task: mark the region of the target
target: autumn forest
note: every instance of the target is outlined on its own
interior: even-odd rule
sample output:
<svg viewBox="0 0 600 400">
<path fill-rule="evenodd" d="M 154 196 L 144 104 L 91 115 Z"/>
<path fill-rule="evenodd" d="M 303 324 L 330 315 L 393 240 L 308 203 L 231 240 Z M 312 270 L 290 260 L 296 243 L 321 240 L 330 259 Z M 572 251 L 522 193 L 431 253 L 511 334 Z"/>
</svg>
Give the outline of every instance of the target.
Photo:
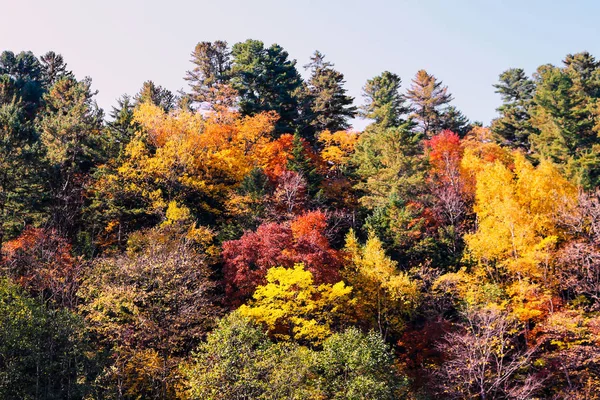
<svg viewBox="0 0 600 400">
<path fill-rule="evenodd" d="M 78 78 L 60 54 L 5 51 L 0 55 L 0 399 L 600 399 L 600 63 L 588 51 L 566 55 L 560 65 L 543 64 L 530 75 L 520 68 L 500 69 L 493 90 L 503 102 L 490 126 L 469 119 L 454 105 L 452 92 L 434 72 L 422 70 L 405 77 L 386 70 L 364 83 L 362 98 L 349 97 L 344 76 L 327 56 L 316 50 L 310 59 L 299 63 L 279 45 L 250 40 L 233 44 L 222 41 L 200 42 L 191 52 L 186 88 L 176 93 L 147 80 L 137 93 L 124 94 L 109 111 L 97 106 L 91 78 Z M 369 122 L 363 131 L 350 126 L 357 117 Z"/>
</svg>

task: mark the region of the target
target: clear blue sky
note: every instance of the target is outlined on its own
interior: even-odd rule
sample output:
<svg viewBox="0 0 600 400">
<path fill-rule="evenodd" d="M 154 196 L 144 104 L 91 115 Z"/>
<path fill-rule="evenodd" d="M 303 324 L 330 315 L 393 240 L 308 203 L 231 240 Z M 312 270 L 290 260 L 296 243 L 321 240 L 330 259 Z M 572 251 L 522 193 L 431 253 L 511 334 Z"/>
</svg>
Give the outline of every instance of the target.
<svg viewBox="0 0 600 400">
<path fill-rule="evenodd" d="M 0 27 L 0 50 L 31 50 L 38 56 L 49 50 L 60 52 L 78 77 L 91 76 L 102 108 L 109 109 L 122 93 L 136 93 L 144 80 L 150 79 L 174 91 L 186 87 L 182 77 L 190 67 L 189 55 L 198 41 L 223 39 L 231 44 L 251 38 L 282 45 L 298 63 L 299 70 L 315 49 L 320 50 L 345 75 L 349 92 L 361 104 L 361 89 L 367 79 L 387 69 L 400 75 L 405 89 L 417 70 L 423 68 L 443 81 L 455 98 L 455 105 L 471 119 L 489 123 L 500 101 L 492 86 L 500 72 L 510 67 L 523 67 L 530 75 L 541 63 L 559 64 L 566 54 L 587 50 L 600 58 L 600 1 L 515 1 L 441 0 L 437 1 L 365 0 L 232 0 L 228 1 L 154 0 L 4 0 Z M 356 127 L 361 128 L 364 124 L 357 120 Z"/>
</svg>

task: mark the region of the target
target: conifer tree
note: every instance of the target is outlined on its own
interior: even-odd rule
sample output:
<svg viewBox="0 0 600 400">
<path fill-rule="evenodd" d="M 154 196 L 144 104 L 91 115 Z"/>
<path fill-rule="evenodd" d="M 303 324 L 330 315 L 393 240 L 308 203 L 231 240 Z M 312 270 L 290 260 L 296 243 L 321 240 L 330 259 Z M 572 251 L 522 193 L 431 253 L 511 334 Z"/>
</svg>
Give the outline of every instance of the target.
<svg viewBox="0 0 600 400">
<path fill-rule="evenodd" d="M 194 68 L 186 73 L 185 80 L 188 81 L 191 89 L 190 97 L 193 102 L 202 102 L 209 101 L 210 97 L 210 90 L 221 84 L 225 84 L 228 80 L 231 67 L 231 63 L 230 58 L 231 54 L 227 42 L 218 40 L 219 41 L 211 42 L 204 41 L 197 44 L 191 55 Z"/>
<path fill-rule="evenodd" d="M 447 86 L 443 86 L 442 81 L 438 81 L 435 77 L 424 70 L 419 70 L 412 82 L 412 84 L 407 93 L 407 97 L 411 102 L 411 106 L 413 113 L 411 116 L 418 122 L 420 129 L 428 139 L 441 130 L 441 118 L 445 106 L 454 99 L 448 91 Z"/>
<path fill-rule="evenodd" d="M 309 64 L 305 65 L 304 69 L 310 69 L 311 75 L 308 81 L 308 92 L 310 107 L 310 126 L 316 134 L 326 130 L 333 132 L 347 129 L 349 128 L 348 119 L 352 118 L 356 115 L 357 109 L 353 104 L 354 99 L 346 94 L 344 75 L 332 68 L 335 65 L 324 60 L 325 56 L 318 51 L 315 51 Z"/>
<path fill-rule="evenodd" d="M 380 75 L 368 80 L 363 89 L 363 96 L 365 99 L 365 103 L 361 108 L 361 115 L 365 118 L 372 119 L 377 127 L 385 129 L 386 128 L 399 126 L 405 122 L 404 117 L 410 112 L 410 108 L 405 104 L 406 99 L 400 92 L 401 82 L 401 78 L 397 75 L 386 70 Z"/>
<path fill-rule="evenodd" d="M 510 146 L 523 149 L 527 152 L 530 148 L 529 136 L 532 132 L 529 113 L 530 109 L 533 104 L 533 97 L 535 90 L 535 83 L 527 77 L 522 69 L 518 68 L 514 68 L 501 73 L 499 79 L 499 83 L 495 84 L 496 92 L 501 95 L 503 103 L 497 110 L 501 116 L 492 122 L 492 131 L 503 138 Z"/>
<path fill-rule="evenodd" d="M 263 42 L 250 39 L 244 42 L 235 44 L 232 49 L 233 60 L 231 74 L 231 84 L 239 93 L 239 109 L 243 115 L 254 115 L 263 111 L 275 111 L 279 116 L 275 131 L 276 134 L 290 133 L 295 131 L 299 117 L 299 92 L 302 86 L 302 80 L 295 66 L 297 61 L 288 59 L 288 54 L 281 46 L 274 44 L 265 49 Z"/>
</svg>

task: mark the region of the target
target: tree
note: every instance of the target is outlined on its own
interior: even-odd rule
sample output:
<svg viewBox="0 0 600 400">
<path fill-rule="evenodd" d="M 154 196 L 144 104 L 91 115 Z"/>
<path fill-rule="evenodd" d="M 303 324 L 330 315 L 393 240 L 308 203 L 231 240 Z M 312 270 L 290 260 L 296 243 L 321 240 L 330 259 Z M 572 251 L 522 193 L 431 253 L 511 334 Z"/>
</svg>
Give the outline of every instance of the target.
<svg viewBox="0 0 600 400">
<path fill-rule="evenodd" d="M 165 218 L 165 212 L 171 200 L 188 208 L 193 217 L 203 223 L 214 223 L 219 218 L 224 218 L 226 202 L 248 174 L 256 167 L 263 167 L 268 170 L 280 156 L 280 149 L 270 140 L 276 117 L 272 114 L 265 113 L 243 118 L 236 114 L 226 118 L 205 118 L 198 113 L 183 110 L 167 114 L 158 106 L 146 102 L 134 110 L 134 122 L 140 127 L 135 137 L 126 146 L 122 159 L 115 165 L 107 165 L 98 170 L 94 188 L 94 199 L 89 211 L 91 216 L 96 223 L 100 222 L 99 234 L 106 243 L 122 242 L 127 233 L 137 229 L 153 226 Z"/>
<path fill-rule="evenodd" d="M 493 85 L 496 89 L 496 93 L 500 94 L 503 104 L 497 110 L 501 116 L 493 121 L 492 126 L 492 130 L 506 141 L 510 146 L 523 149 L 525 152 L 530 150 L 529 136 L 533 131 L 530 121 L 530 117 L 529 113 L 532 106 L 536 86 L 534 82 L 526 76 L 524 70 L 519 68 L 512 68 L 500 74 L 498 84 Z"/>
<path fill-rule="evenodd" d="M 39 146 L 37 146 L 37 136 L 31 121 L 27 120 L 22 102 L 14 98 L 8 99 L 3 95 L 9 95 L 11 83 L 4 74 L 0 79 L 0 249 L 4 241 L 13 237 L 28 223 L 38 222 L 41 216 L 41 208 L 39 202 L 42 197 L 42 186 L 39 176 Z M 0 251 L 0 262 L 3 257 Z"/>
<path fill-rule="evenodd" d="M 559 239 L 558 218 L 559 210 L 572 203 L 577 189 L 563 177 L 551 163 L 544 161 L 536 169 L 518 152 L 515 156 L 515 168 L 514 172 L 497 161 L 478 174 L 476 196 L 474 208 L 478 218 L 478 227 L 476 232 L 464 236 L 472 255 L 487 269 L 491 276 L 501 276 L 506 272 L 511 279 L 528 277 L 548 284 L 553 277 L 550 268 L 551 252 Z"/>
<path fill-rule="evenodd" d="M 353 118 L 356 114 L 357 109 L 353 104 L 354 99 L 346 94 L 346 90 L 343 86 L 345 82 L 344 75 L 334 69 L 332 63 L 324 61 L 325 57 L 322 53 L 316 50 L 311 58 L 311 62 L 303 67 L 311 70 L 311 75 L 308 81 L 308 95 L 310 99 L 310 119 L 309 123 L 316 134 L 326 130 L 333 131 L 345 130 L 349 128 L 348 119 Z"/>
<path fill-rule="evenodd" d="M 123 398 L 174 398 L 182 383 L 178 365 L 200 342 L 222 312 L 216 286 L 206 260 L 212 236 L 205 230 L 188 225 L 189 221 L 180 218 L 183 210 L 172 207 L 172 219 L 162 227 L 140 232 L 130 236 L 127 252 L 98 259 L 85 275 L 79 293 L 83 300 L 80 310 L 96 340 L 98 350 L 110 356 L 110 364 L 104 369 L 103 380 L 113 390 L 118 390 Z"/>
<path fill-rule="evenodd" d="M 67 65 L 64 61 L 63 56 L 52 51 L 50 51 L 41 56 L 40 59 L 44 83 L 47 88 L 51 88 L 58 81 L 63 78 L 73 78 L 73 72 L 67 69 Z"/>
<path fill-rule="evenodd" d="M 257 398 L 269 391 L 268 382 L 265 377 L 270 371 L 269 365 L 265 362 L 272 344 L 259 326 L 240 314 L 235 312 L 221 320 L 215 330 L 208 335 L 206 342 L 202 343 L 193 356 L 194 363 L 186 372 L 190 387 L 189 394 L 192 399 L 212 399 Z"/>
<path fill-rule="evenodd" d="M 7 399 L 82 399 L 93 395 L 94 380 L 98 373 L 94 355 L 86 339 L 81 318 L 67 310 L 51 308 L 25 295 L 19 287 L 5 278 L 0 278 L 0 397 Z"/>
<path fill-rule="evenodd" d="M 258 227 L 257 232 L 246 232 L 240 239 L 223 243 L 223 249 L 224 271 L 227 295 L 235 304 L 250 297 L 258 285 L 263 284 L 268 270 L 273 267 L 279 266 L 291 268 L 297 263 L 304 263 L 308 271 L 312 273 L 317 283 L 335 283 L 339 277 L 340 258 L 336 250 L 332 249 L 324 232 L 327 224 L 325 214 L 319 211 L 305 213 L 298 216 L 289 224 L 266 223 Z"/>
<path fill-rule="evenodd" d="M 363 334 L 355 328 L 349 328 L 345 332 L 332 335 L 324 342 L 322 351 L 318 352 L 316 369 L 318 373 L 322 398 L 337 399 L 373 399 L 380 400 L 401 398 L 403 390 L 407 384 L 406 380 L 400 376 L 394 364 L 394 359 L 384 340 L 374 332 Z"/>
<path fill-rule="evenodd" d="M 418 284 L 410 279 L 406 273 L 398 270 L 397 263 L 387 257 L 382 246 L 382 242 L 371 232 L 365 246 L 360 245 L 352 230 L 346 237 L 346 244 L 344 249 L 347 255 L 347 264 L 344 269 L 343 276 L 353 289 L 353 294 L 357 301 L 358 319 L 364 323 L 370 328 L 377 329 L 380 335 L 385 339 L 391 334 L 398 335 L 404 327 L 404 319 L 410 316 L 418 305 L 420 296 L 420 289 Z"/>
<path fill-rule="evenodd" d="M 468 118 L 459 110 L 454 106 L 449 106 L 441 113 L 440 118 L 439 126 L 441 131 L 448 130 L 456 133 L 461 137 L 465 137 L 471 129 L 473 125 L 470 123 Z"/>
<path fill-rule="evenodd" d="M 46 161 L 50 168 L 51 212 L 51 225 L 64 235 L 73 235 L 83 204 L 83 190 L 86 176 L 97 164 L 103 155 L 99 154 L 103 113 L 97 106 L 93 98 L 96 93 L 91 91 L 91 80 L 76 81 L 73 77 L 66 77 L 61 79 L 44 95 L 45 107 L 40 123 L 41 139 L 46 151 Z"/>
<path fill-rule="evenodd" d="M 342 333 L 337 333 L 325 340 L 322 351 L 308 349 L 291 343 L 272 343 L 258 325 L 234 312 L 222 320 L 194 355 L 192 364 L 184 370 L 189 380 L 188 396 L 193 399 L 223 400 L 228 399 L 251 399 L 273 400 L 286 398 L 293 399 L 367 399 L 382 400 L 400 398 L 407 383 L 396 371 L 391 353 L 383 340 L 374 333 L 364 334 L 352 328 Z"/>
<path fill-rule="evenodd" d="M 541 381 L 530 370 L 535 348 L 527 349 L 519 346 L 513 332 L 519 327 L 508 315 L 499 310 L 491 308 L 478 310 L 468 310 L 463 314 L 464 324 L 459 330 L 447 334 L 439 346 L 447 358 L 436 375 L 440 378 L 437 382 L 440 393 L 450 398 L 461 399 L 467 398 L 492 399 L 498 398 L 521 399 L 532 398 L 541 387 Z"/>
<path fill-rule="evenodd" d="M 45 86 L 43 70 L 38 59 L 30 52 L 22 52 L 16 55 L 10 51 L 4 51 L 0 56 L 0 75 L 3 75 L 6 80 L 10 82 L 11 91 L 3 93 L 3 100 L 11 101 L 15 95 L 15 100 L 21 102 L 24 110 L 26 120 L 33 121 L 40 108 L 44 91 L 49 88 Z M 3 90 L 7 90 L 6 85 Z"/>
<path fill-rule="evenodd" d="M 294 132 L 299 118 L 299 105 L 298 92 L 302 85 L 302 80 L 295 66 L 296 62 L 288 59 L 288 53 L 280 46 L 275 44 L 265 49 L 263 42 L 249 39 L 245 42 L 235 44 L 232 49 L 231 85 L 239 92 L 239 108 L 243 115 L 253 115 L 265 111 L 275 111 L 279 117 L 275 131 L 277 135 Z"/>
<path fill-rule="evenodd" d="M 442 129 L 440 121 L 444 108 L 453 98 L 441 81 L 437 81 L 436 77 L 429 74 L 424 70 L 419 70 L 412 82 L 411 86 L 407 93 L 407 98 L 410 100 L 413 113 L 411 116 L 417 121 L 424 136 L 429 138 Z"/>
<path fill-rule="evenodd" d="M 0 265 L 3 275 L 10 277 L 13 281 L 19 284 L 40 301 L 55 307 L 66 307 L 73 310 L 77 304 L 76 293 L 79 287 L 79 281 L 83 265 L 83 261 L 71 255 L 71 246 L 65 238 L 59 236 L 55 230 L 47 230 L 29 227 L 17 238 L 6 243 L 4 247 L 5 259 Z"/>
<path fill-rule="evenodd" d="M 466 230 L 466 224 L 471 210 L 471 199 L 467 191 L 467 186 L 461 168 L 461 164 L 464 151 L 459 136 L 448 130 L 444 130 L 425 143 L 428 150 L 430 170 L 428 180 L 433 205 L 432 210 L 440 226 L 438 232 L 442 240 L 449 242 L 448 250 L 453 261 L 457 261 L 461 257 L 464 244 L 462 236 Z"/>
<path fill-rule="evenodd" d="M 210 90 L 227 82 L 231 66 L 230 58 L 231 54 L 227 42 L 219 40 L 214 42 L 199 42 L 195 48 L 191 55 L 194 67 L 191 71 L 187 71 L 185 80 L 189 82 L 191 90 L 190 97 L 195 102 L 211 101 Z"/>
<path fill-rule="evenodd" d="M 423 186 L 425 175 L 425 168 L 421 135 L 412 131 L 407 125 L 397 127 L 374 130 L 361 135 L 356 145 L 353 163 L 357 166 L 356 173 L 360 177 L 356 187 L 362 194 L 360 201 L 363 205 L 370 209 L 388 204 L 390 198 L 395 197 L 402 200 L 414 199 L 421 190 Z"/>
<path fill-rule="evenodd" d="M 397 127 L 405 123 L 403 117 L 409 113 L 411 109 L 405 104 L 406 98 L 400 93 L 401 79 L 398 75 L 385 70 L 383 73 L 367 81 L 363 89 L 363 96 L 365 103 L 361 108 L 361 115 L 365 118 L 372 119 L 377 127 L 384 129 L 391 127 Z"/>
<path fill-rule="evenodd" d="M 319 174 L 314 160 L 309 157 L 310 151 L 311 151 L 310 146 L 297 132 L 294 135 L 291 152 L 291 156 L 287 163 L 287 170 L 298 173 L 298 174 L 303 177 L 307 184 L 309 193 L 314 196 L 319 191 L 319 187 L 322 179 Z"/>
<path fill-rule="evenodd" d="M 153 81 L 149 80 L 144 82 L 142 87 L 138 93 L 134 98 L 136 104 L 149 103 L 161 108 L 163 111 L 168 112 L 175 108 L 177 100 L 175 95 L 167 89 L 159 85 L 157 86 Z"/>
<path fill-rule="evenodd" d="M 333 327 L 343 318 L 344 309 L 352 305 L 350 295 L 352 288 L 345 285 L 343 281 L 332 284 L 322 284 L 318 286 L 314 283 L 312 273 L 304 268 L 304 264 L 296 264 L 294 268 L 274 267 L 269 269 L 266 276 L 266 284 L 257 287 L 253 295 L 253 300 L 239 308 L 240 313 L 266 326 L 270 334 L 277 339 L 284 340 L 293 340 L 304 343 L 318 345 L 326 338 L 331 335 Z"/>
</svg>

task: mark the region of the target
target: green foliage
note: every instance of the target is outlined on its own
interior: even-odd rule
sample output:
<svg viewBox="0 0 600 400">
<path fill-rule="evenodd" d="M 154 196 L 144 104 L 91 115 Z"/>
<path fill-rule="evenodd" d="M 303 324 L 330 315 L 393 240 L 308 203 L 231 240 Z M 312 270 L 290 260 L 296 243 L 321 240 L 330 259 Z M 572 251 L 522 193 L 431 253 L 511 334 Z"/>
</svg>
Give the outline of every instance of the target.
<svg viewBox="0 0 600 400">
<path fill-rule="evenodd" d="M 365 335 L 354 328 L 332 336 L 324 342 L 322 350 L 311 350 L 295 345 L 272 343 L 259 327 L 235 312 L 221 321 L 217 329 L 211 333 L 195 354 L 193 364 L 184 368 L 189 380 L 189 394 L 192 399 L 221 399 L 246 398 L 272 400 L 285 398 L 296 399 L 395 399 L 406 382 L 399 377 L 393 364 L 393 358 L 387 346 L 376 333 Z"/>
<path fill-rule="evenodd" d="M 66 310 L 53 310 L 28 297 L 14 284 L 4 278 L 0 278 L 0 397 L 4 399 L 84 399 L 90 391 L 94 378 L 94 360 L 90 358 L 90 347 L 84 334 L 84 325 L 79 317 Z"/>
<path fill-rule="evenodd" d="M 302 85 L 302 80 L 295 66 L 296 62 L 288 59 L 288 54 L 281 46 L 274 44 L 265 49 L 263 42 L 250 39 L 244 42 L 237 43 L 232 47 L 231 85 L 240 93 L 239 108 L 244 115 L 253 115 L 265 111 L 275 111 L 279 117 L 276 127 L 276 134 L 290 133 L 294 132 L 299 116 L 299 90 Z"/>
<path fill-rule="evenodd" d="M 369 131 L 362 134 L 356 146 L 354 157 L 358 179 L 356 187 L 362 194 L 360 201 L 364 206 L 370 209 L 386 205 L 390 198 L 395 197 L 404 200 L 414 199 L 417 194 L 422 190 L 425 178 L 426 162 L 423 156 L 423 149 L 421 141 L 422 136 L 414 132 L 405 124 L 404 126 Z"/>
<path fill-rule="evenodd" d="M 333 64 L 328 62 L 324 61 L 325 56 L 316 50 L 309 63 L 304 67 L 311 70 L 311 75 L 307 83 L 308 91 L 310 115 L 307 118 L 311 119 L 309 123 L 314 132 L 319 133 L 326 130 L 334 132 L 350 128 L 347 119 L 352 118 L 356 115 L 357 109 L 353 104 L 354 99 L 346 94 L 346 90 L 343 86 L 345 82 L 344 75 L 333 68 Z"/>
<path fill-rule="evenodd" d="M 376 127 L 384 129 L 392 127 L 397 127 L 405 123 L 404 116 L 410 112 L 410 108 L 405 103 L 406 99 L 400 92 L 401 78 L 397 75 L 386 70 L 380 75 L 368 80 L 363 89 L 363 95 L 366 104 L 361 107 L 361 114 L 364 118 L 373 119 Z"/>
<path fill-rule="evenodd" d="M 500 136 L 511 146 L 528 151 L 530 147 L 529 136 L 532 132 L 532 127 L 529 121 L 530 117 L 529 113 L 530 109 L 533 104 L 533 98 L 535 91 L 535 82 L 528 78 L 523 70 L 519 68 L 512 68 L 499 75 L 499 83 L 494 85 L 496 93 L 500 93 L 503 103 L 497 110 L 502 116 L 492 122 L 492 129 L 496 134 Z"/>
</svg>

